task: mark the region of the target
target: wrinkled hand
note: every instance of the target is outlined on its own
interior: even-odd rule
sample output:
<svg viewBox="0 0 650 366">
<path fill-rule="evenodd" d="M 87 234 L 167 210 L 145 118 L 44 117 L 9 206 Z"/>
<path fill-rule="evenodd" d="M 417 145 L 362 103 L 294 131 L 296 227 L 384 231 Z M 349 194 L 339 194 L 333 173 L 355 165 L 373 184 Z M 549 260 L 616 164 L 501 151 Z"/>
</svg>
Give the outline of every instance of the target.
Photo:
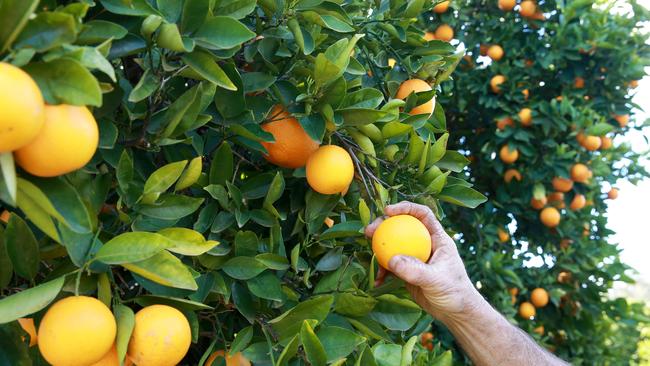
<svg viewBox="0 0 650 366">
<path fill-rule="evenodd" d="M 407 283 L 407 288 L 416 302 L 425 310 L 435 317 L 443 321 L 464 314 L 482 298 L 470 281 L 453 239 L 447 234 L 431 210 L 426 206 L 404 201 L 394 205 L 387 206 L 384 211 L 387 216 L 393 216 L 405 214 L 413 216 L 421 221 L 426 227 L 431 235 L 433 253 L 427 264 L 411 256 L 399 255 L 390 259 L 388 270 Z M 384 218 L 379 218 L 366 227 L 365 233 L 370 239 Z M 382 283 L 387 273 L 386 269 L 380 267 L 378 278 L 378 284 Z"/>
</svg>

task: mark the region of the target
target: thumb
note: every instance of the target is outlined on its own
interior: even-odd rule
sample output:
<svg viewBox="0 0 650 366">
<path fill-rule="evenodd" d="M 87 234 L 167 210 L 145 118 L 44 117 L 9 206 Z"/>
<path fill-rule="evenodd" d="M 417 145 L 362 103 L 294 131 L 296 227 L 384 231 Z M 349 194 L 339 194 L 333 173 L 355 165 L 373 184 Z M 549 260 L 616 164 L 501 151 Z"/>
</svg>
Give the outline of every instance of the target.
<svg viewBox="0 0 650 366">
<path fill-rule="evenodd" d="M 388 264 L 390 271 L 395 275 L 404 281 L 412 285 L 420 287 L 430 281 L 429 277 L 430 273 L 426 264 L 414 257 L 402 255 L 392 257 Z"/>
</svg>

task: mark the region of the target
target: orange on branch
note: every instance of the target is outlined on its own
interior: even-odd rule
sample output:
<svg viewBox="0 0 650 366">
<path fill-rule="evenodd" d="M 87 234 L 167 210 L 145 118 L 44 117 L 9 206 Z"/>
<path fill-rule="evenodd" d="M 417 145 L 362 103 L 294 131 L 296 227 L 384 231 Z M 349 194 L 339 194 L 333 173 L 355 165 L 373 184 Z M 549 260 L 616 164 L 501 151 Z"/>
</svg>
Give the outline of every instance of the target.
<svg viewBox="0 0 650 366">
<path fill-rule="evenodd" d="M 519 12 L 522 17 L 524 17 L 528 18 L 534 16 L 537 11 L 537 7 L 534 1 L 529 0 L 525 0 L 521 2 Z"/>
<path fill-rule="evenodd" d="M 264 155 L 265 159 L 272 163 L 281 167 L 290 168 L 299 168 L 305 166 L 310 155 L 318 149 L 319 143 L 311 138 L 296 119 L 280 105 L 276 105 L 272 109 L 267 118 L 269 122 L 265 123 L 260 126 L 263 130 L 272 134 L 275 140 L 274 142 L 261 142 L 268 152 L 268 155 Z"/>
<path fill-rule="evenodd" d="M 492 60 L 497 61 L 501 60 L 504 54 L 504 51 L 502 47 L 498 45 L 493 45 L 488 48 L 487 53 L 487 54 Z"/>
<path fill-rule="evenodd" d="M 586 199 L 584 195 L 580 194 L 576 194 L 570 204 L 570 209 L 574 211 L 579 210 L 585 207 L 586 203 Z"/>
<path fill-rule="evenodd" d="M 567 178 L 560 177 L 556 177 L 552 179 L 552 185 L 555 191 L 562 192 L 569 192 L 573 187 L 573 181 Z"/>
<path fill-rule="evenodd" d="M 611 138 L 607 136 L 602 136 L 600 137 L 601 141 L 601 144 L 600 149 L 605 150 L 609 149 L 612 147 L 613 143 Z"/>
<path fill-rule="evenodd" d="M 585 84 L 585 80 L 581 77 L 577 76 L 579 77 L 575 77 L 574 82 L 574 87 L 578 89 L 580 89 L 584 88 Z"/>
<path fill-rule="evenodd" d="M 514 121 L 509 117 L 504 117 L 500 119 L 499 119 L 496 121 L 497 127 L 499 130 L 503 130 L 508 126 L 512 126 L 514 125 Z"/>
<path fill-rule="evenodd" d="M 615 115 L 614 118 L 618 123 L 621 128 L 623 128 L 627 126 L 629 122 L 629 115 L 627 114 L 623 115 Z"/>
<path fill-rule="evenodd" d="M 336 145 L 325 145 L 317 149 L 309 158 L 306 165 L 306 176 L 308 183 L 313 190 L 322 194 L 334 194 L 346 192 L 354 176 L 354 167 L 352 159 L 346 150 Z"/>
<path fill-rule="evenodd" d="M 535 308 L 531 303 L 527 302 L 524 302 L 520 304 L 518 313 L 521 317 L 525 319 L 529 319 L 533 318 L 536 314 L 536 312 Z"/>
<path fill-rule="evenodd" d="M 436 29 L 434 34 L 436 39 L 439 40 L 443 41 L 448 42 L 452 40 L 454 36 L 454 30 L 450 26 L 446 24 L 442 24 L 437 28 Z"/>
<path fill-rule="evenodd" d="M 540 213 L 540 220 L 546 227 L 553 228 L 558 226 L 561 220 L 561 216 L 559 212 L 556 208 L 552 207 L 545 207 Z"/>
<path fill-rule="evenodd" d="M 529 108 L 523 108 L 519 111 L 518 116 L 521 124 L 526 127 L 530 126 L 532 123 L 532 110 Z"/>
<path fill-rule="evenodd" d="M 499 156 L 502 161 L 506 164 L 511 164 L 517 161 L 518 157 L 519 157 L 519 153 L 517 149 L 513 149 L 511 150 L 508 145 L 504 145 L 500 150 L 499 152 Z"/>
<path fill-rule="evenodd" d="M 495 76 L 491 78 L 490 83 L 491 90 L 495 93 L 500 93 L 501 91 L 501 84 L 503 84 L 506 80 L 505 76 L 501 75 L 495 75 Z"/>
<path fill-rule="evenodd" d="M 570 170 L 570 174 L 571 178 L 574 182 L 581 183 L 587 183 L 591 176 L 591 172 L 587 166 L 581 163 L 577 163 L 572 166 Z"/>
<path fill-rule="evenodd" d="M 504 243 L 509 241 L 510 240 L 510 236 L 507 232 L 500 228 L 497 229 L 497 234 L 500 242 Z"/>
<path fill-rule="evenodd" d="M 403 82 L 398 89 L 396 93 L 395 98 L 405 100 L 411 93 L 415 92 L 415 93 L 431 91 L 432 89 L 430 85 L 426 82 L 420 79 L 410 79 Z M 411 109 L 408 113 L 412 115 L 424 114 L 431 115 L 435 108 L 435 97 L 432 97 L 432 99 Z"/>
<path fill-rule="evenodd" d="M 594 151 L 599 149 L 601 145 L 601 141 L 600 137 L 588 135 L 589 136 L 585 136 L 581 143 L 581 144 L 586 150 L 590 151 Z"/>
<path fill-rule="evenodd" d="M 540 308 L 545 306 L 548 304 L 549 300 L 549 296 L 546 290 L 542 288 L 536 288 L 531 292 L 530 301 L 536 308 Z"/>
<path fill-rule="evenodd" d="M 151 305 L 142 309 L 135 314 L 135 324 L 128 348 L 128 355 L 137 366 L 173 366 L 178 364 L 185 356 L 189 349 L 191 342 L 191 330 L 188 320 L 182 312 L 170 306 L 164 305 Z"/>
<path fill-rule="evenodd" d="M 450 1 L 444 1 L 434 6 L 433 11 L 434 12 L 440 14 L 444 13 L 448 10 L 450 3 Z"/>
<path fill-rule="evenodd" d="M 213 366 L 213 362 L 219 357 L 225 358 L 226 366 L 251 366 L 251 362 L 240 352 L 238 352 L 232 355 L 223 351 L 225 350 L 218 350 L 210 355 L 210 356 L 205 362 L 204 366 Z"/>
<path fill-rule="evenodd" d="M 547 199 L 546 197 L 542 197 L 542 199 L 537 199 L 534 197 L 532 197 L 530 203 L 531 207 L 535 209 L 536 210 L 540 210 L 545 207 L 546 203 L 547 203 Z"/>
<path fill-rule="evenodd" d="M 29 335 L 30 339 L 29 347 L 30 346 L 31 347 L 37 344 L 38 343 L 37 341 L 38 337 L 37 336 L 37 332 L 34 323 L 34 319 L 32 318 L 22 318 L 18 319 L 19 324 L 25 332 Z"/>
<path fill-rule="evenodd" d="M 498 8 L 504 11 L 510 11 L 515 7 L 516 3 L 516 1 L 514 0 L 498 0 Z"/>
<path fill-rule="evenodd" d="M 520 181 L 522 180 L 522 176 L 520 172 L 516 169 L 508 169 L 504 174 L 504 180 L 506 183 L 510 183 L 513 179 Z"/>
<path fill-rule="evenodd" d="M 612 200 L 614 200 L 618 198 L 619 192 L 617 188 L 611 188 L 611 189 L 608 193 L 608 198 Z"/>
<path fill-rule="evenodd" d="M 424 262 L 428 261 L 432 250 L 431 235 L 428 230 L 421 221 L 414 217 L 409 215 L 399 215 L 390 217 L 381 223 L 375 232 L 372 238 L 372 249 L 377 259 L 377 262 L 384 268 L 389 269 L 388 264 L 391 258 L 397 255 L 407 255 L 412 256 Z"/>
</svg>

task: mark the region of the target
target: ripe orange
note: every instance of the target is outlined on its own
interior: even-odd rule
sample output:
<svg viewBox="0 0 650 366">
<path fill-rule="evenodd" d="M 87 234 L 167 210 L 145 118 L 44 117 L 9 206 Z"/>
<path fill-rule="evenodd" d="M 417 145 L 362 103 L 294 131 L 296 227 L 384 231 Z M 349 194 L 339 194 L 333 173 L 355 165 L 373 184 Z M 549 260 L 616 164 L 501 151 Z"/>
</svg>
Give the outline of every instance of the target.
<svg viewBox="0 0 650 366">
<path fill-rule="evenodd" d="M 552 179 L 552 185 L 554 189 L 555 190 L 559 192 L 568 192 L 572 189 L 573 185 L 573 181 L 569 179 L 560 177 L 556 177 Z"/>
<path fill-rule="evenodd" d="M 423 39 L 427 41 L 432 41 L 436 39 L 435 34 L 432 32 L 428 31 L 424 34 Z"/>
<path fill-rule="evenodd" d="M 495 61 L 499 61 L 503 56 L 504 55 L 504 51 L 502 47 L 498 45 L 493 45 L 488 48 L 487 54 L 491 59 Z"/>
<path fill-rule="evenodd" d="M 506 80 L 505 76 L 501 75 L 497 75 L 493 77 L 492 77 L 490 81 L 490 85 L 491 89 L 494 93 L 500 93 L 501 91 L 500 85 L 504 83 Z"/>
<path fill-rule="evenodd" d="M 225 354 L 226 366 L 251 366 L 251 362 L 243 356 L 241 352 L 238 352 L 233 355 Z M 213 366 L 213 363 L 219 356 L 223 358 L 224 356 L 224 350 L 218 350 L 210 355 L 210 356 L 205 362 L 204 366 Z"/>
<path fill-rule="evenodd" d="M 619 193 L 618 189 L 614 188 L 610 188 L 612 189 L 608 192 L 608 198 L 612 200 L 618 199 L 617 198 Z"/>
<path fill-rule="evenodd" d="M 178 364 L 184 357 L 189 349 L 191 341 L 191 332 L 189 323 L 185 316 L 178 309 L 165 305 L 151 305 L 142 309 L 135 314 L 135 324 L 128 348 L 128 355 L 137 366 L 173 366 Z"/>
<path fill-rule="evenodd" d="M 389 268 L 388 264 L 391 258 L 396 255 L 407 255 L 412 256 L 424 262 L 428 260 L 431 254 L 432 249 L 430 233 L 421 221 L 414 217 L 409 215 L 397 215 L 389 218 L 382 222 L 377 229 L 372 238 L 372 249 L 376 257 L 379 264 L 384 268 Z"/>
<path fill-rule="evenodd" d="M 536 210 L 540 210 L 545 207 L 548 198 L 544 197 L 541 199 L 535 199 L 535 197 L 532 197 L 530 203 L 531 207 L 532 207 Z"/>
<path fill-rule="evenodd" d="M 557 227 L 559 225 L 561 218 L 559 211 L 553 207 L 545 207 L 540 213 L 540 219 L 543 224 L 548 227 L 551 228 Z"/>
<path fill-rule="evenodd" d="M 543 336 L 545 331 L 544 326 L 542 325 L 539 326 L 534 328 L 533 331 L 541 336 Z"/>
<path fill-rule="evenodd" d="M 584 195 L 580 194 L 576 194 L 570 204 L 570 209 L 575 211 L 583 208 L 586 204 L 586 199 Z"/>
<path fill-rule="evenodd" d="M 434 6 L 433 10 L 434 12 L 439 14 L 444 13 L 448 10 L 450 3 L 450 1 L 444 1 Z"/>
<path fill-rule="evenodd" d="M 516 298 L 519 292 L 518 288 L 509 288 L 508 291 L 511 296 L 511 302 L 513 306 L 516 302 Z"/>
<path fill-rule="evenodd" d="M 354 167 L 352 159 L 347 151 L 340 147 L 335 145 L 326 145 L 321 147 L 309 157 L 306 166 L 306 176 L 308 183 L 314 191 L 324 194 L 334 194 L 346 192 L 354 176 Z"/>
<path fill-rule="evenodd" d="M 606 150 L 611 148 L 613 144 L 612 140 L 610 137 L 606 136 L 602 136 L 600 137 L 601 141 L 601 146 L 599 147 L 603 150 Z"/>
<path fill-rule="evenodd" d="M 496 121 L 497 127 L 500 131 L 501 130 L 505 129 L 506 126 L 512 126 L 514 125 L 514 121 L 509 117 L 504 117 L 500 119 L 499 119 Z"/>
<path fill-rule="evenodd" d="M 524 108 L 519 111 L 518 116 L 522 125 L 523 126 L 527 127 L 531 125 L 532 123 L 532 112 L 530 108 Z"/>
<path fill-rule="evenodd" d="M 639 83 L 638 80 L 633 80 L 629 82 L 629 86 L 630 88 L 634 88 L 638 87 Z"/>
<path fill-rule="evenodd" d="M 574 87 L 580 89 L 584 88 L 585 82 L 585 81 L 581 76 L 580 78 L 579 76 L 574 79 Z"/>
<path fill-rule="evenodd" d="M 564 193 L 560 192 L 553 192 L 547 196 L 547 199 L 550 204 L 556 207 L 561 209 L 565 207 L 564 197 Z"/>
<path fill-rule="evenodd" d="M 522 17 L 527 17 L 525 18 L 532 17 L 536 12 L 536 5 L 534 1 L 530 0 L 525 0 L 521 2 L 519 12 Z"/>
<path fill-rule="evenodd" d="M 500 150 L 499 155 L 500 159 L 506 164 L 511 164 L 518 160 L 519 154 L 519 153 L 517 149 L 513 149 L 511 150 L 508 145 L 504 145 Z"/>
<path fill-rule="evenodd" d="M 329 228 L 330 228 L 334 225 L 334 221 L 331 218 L 327 217 L 324 220 L 324 224 Z"/>
<path fill-rule="evenodd" d="M 436 39 L 439 40 L 443 41 L 448 42 L 452 40 L 454 36 L 454 32 L 452 28 L 448 25 L 446 24 L 442 24 L 435 30 L 434 34 Z"/>
<path fill-rule="evenodd" d="M 597 136 L 585 136 L 581 144 L 586 150 L 590 151 L 594 151 L 599 149 L 601 145 L 601 139 Z"/>
<path fill-rule="evenodd" d="M 10 212 L 8 210 L 4 210 L 0 215 L 0 221 L 5 222 L 3 223 L 8 223 L 10 216 Z"/>
<path fill-rule="evenodd" d="M 18 321 L 20 325 L 23 329 L 29 336 L 30 337 L 30 341 L 29 346 L 31 347 L 37 344 L 38 337 L 37 336 L 37 332 L 35 327 L 33 318 L 19 318 Z"/>
<path fill-rule="evenodd" d="M 530 303 L 528 302 L 524 302 L 520 304 L 519 309 L 519 314 L 522 318 L 526 319 L 530 319 L 534 317 L 536 315 L 536 311 L 534 306 Z"/>
<path fill-rule="evenodd" d="M 514 0 L 498 0 L 498 8 L 504 11 L 511 11 L 514 7 L 516 5 L 516 1 Z"/>
<path fill-rule="evenodd" d="M 421 345 L 426 348 L 430 351 L 433 349 L 433 341 L 434 335 L 430 332 L 426 332 L 421 334 L 420 341 Z"/>
<path fill-rule="evenodd" d="M 514 169 L 508 169 L 504 174 L 504 182 L 509 183 L 514 179 L 518 181 L 521 181 L 522 177 L 521 173 L 518 170 Z"/>
<path fill-rule="evenodd" d="M 265 159 L 274 164 L 282 167 L 295 169 L 305 166 L 307 160 L 312 153 L 318 149 L 319 144 L 310 137 L 300 124 L 298 120 L 294 117 L 280 105 L 275 105 L 272 109 L 267 118 L 269 122 L 265 123 L 260 126 L 263 130 L 272 134 L 275 140 L 274 142 L 262 142 L 262 145 L 268 150 L 268 155 L 264 155 Z"/>
<path fill-rule="evenodd" d="M 19 68 L 8 63 L 0 62 L 0 152 L 7 152 L 16 150 L 34 140 L 41 130 L 45 121 L 44 100 L 36 82 L 25 72 Z"/>
<path fill-rule="evenodd" d="M 547 305 L 549 301 L 549 296 L 546 290 L 542 288 L 535 288 L 531 293 L 530 300 L 533 305 L 537 308 L 539 308 L 543 307 Z"/>
<path fill-rule="evenodd" d="M 87 108 L 82 106 L 57 105 L 55 106 L 45 106 L 45 124 L 36 138 L 19 149 L 15 151 L 16 162 L 25 170 L 31 174 L 42 177 L 52 177 L 68 173 L 81 168 L 88 163 L 96 151 L 99 141 L 99 133 L 97 124 L 93 116 Z"/>
<path fill-rule="evenodd" d="M 418 79 L 410 79 L 403 82 L 398 89 L 396 93 L 395 98 L 404 100 L 412 93 L 431 91 L 432 89 L 430 85 L 426 82 L 422 80 Z M 408 112 L 412 115 L 424 114 L 431 115 L 435 107 L 435 96 L 431 100 L 415 107 Z"/>
<path fill-rule="evenodd" d="M 522 93 L 524 96 L 525 100 L 528 100 L 529 96 L 530 92 L 529 94 L 529 89 L 525 89 L 521 91 L 523 92 Z"/>
<path fill-rule="evenodd" d="M 625 127 L 628 125 L 629 121 L 629 115 L 627 114 L 625 115 L 615 115 L 614 118 L 619 124 L 621 128 Z"/>
<path fill-rule="evenodd" d="M 586 165 L 579 163 L 572 165 L 570 170 L 570 174 L 571 178 L 574 182 L 583 183 L 587 183 L 592 174 L 590 170 Z"/>
<path fill-rule="evenodd" d="M 89 365 L 100 360 L 110 349 L 114 342 L 116 335 L 116 321 L 109 308 L 100 301 L 94 298 L 83 296 L 71 296 L 58 301 L 50 307 L 41 321 L 38 331 L 38 346 L 42 356 L 52 365 Z"/>
<path fill-rule="evenodd" d="M 562 271 L 558 274 L 557 279 L 557 281 L 560 283 L 564 284 L 569 282 L 570 280 L 571 282 L 572 277 L 571 273 L 566 271 Z"/>
<path fill-rule="evenodd" d="M 504 243 L 509 241 L 510 240 L 510 236 L 507 232 L 500 228 L 498 228 L 497 231 L 498 237 L 500 242 Z"/>
</svg>

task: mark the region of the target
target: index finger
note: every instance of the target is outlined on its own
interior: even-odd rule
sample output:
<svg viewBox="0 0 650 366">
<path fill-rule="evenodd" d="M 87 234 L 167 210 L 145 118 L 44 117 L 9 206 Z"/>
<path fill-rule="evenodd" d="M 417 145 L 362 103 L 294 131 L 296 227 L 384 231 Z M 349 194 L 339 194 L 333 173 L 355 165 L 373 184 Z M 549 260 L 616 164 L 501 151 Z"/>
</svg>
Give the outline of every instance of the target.
<svg viewBox="0 0 650 366">
<path fill-rule="evenodd" d="M 436 246 L 450 245 L 453 244 L 453 240 L 446 232 L 429 207 L 411 202 L 407 201 L 403 201 L 393 205 L 386 206 L 384 211 L 388 216 L 405 215 L 410 215 L 420 220 L 425 226 L 431 235 L 433 240 L 432 245 L 435 251 Z"/>
</svg>

